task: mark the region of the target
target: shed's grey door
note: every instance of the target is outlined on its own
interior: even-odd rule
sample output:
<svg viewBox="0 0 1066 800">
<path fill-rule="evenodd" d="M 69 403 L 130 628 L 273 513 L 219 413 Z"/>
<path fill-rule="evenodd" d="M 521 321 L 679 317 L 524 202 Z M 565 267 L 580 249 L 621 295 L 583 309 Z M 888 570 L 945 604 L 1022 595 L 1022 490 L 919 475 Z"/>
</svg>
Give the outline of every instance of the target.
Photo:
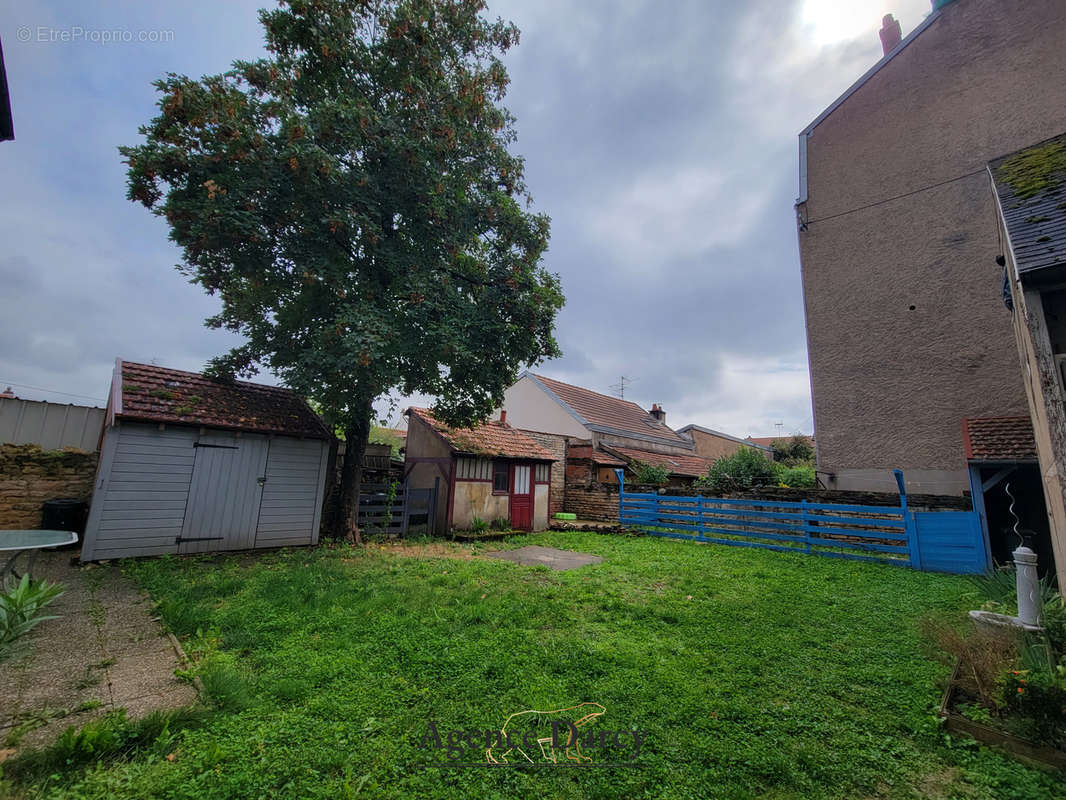
<svg viewBox="0 0 1066 800">
<path fill-rule="evenodd" d="M 250 434 L 235 435 L 205 432 L 194 445 L 195 455 L 190 490 L 179 545 L 179 554 L 253 548 L 255 535 L 263 487 L 261 481 L 265 474 L 268 442 L 265 436 Z"/>
</svg>

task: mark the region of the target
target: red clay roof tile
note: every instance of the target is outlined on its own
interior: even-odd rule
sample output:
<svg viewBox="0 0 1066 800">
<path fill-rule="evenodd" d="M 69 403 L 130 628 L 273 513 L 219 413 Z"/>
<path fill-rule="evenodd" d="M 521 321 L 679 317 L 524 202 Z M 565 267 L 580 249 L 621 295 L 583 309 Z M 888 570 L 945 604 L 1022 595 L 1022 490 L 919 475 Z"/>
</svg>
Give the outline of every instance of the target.
<svg viewBox="0 0 1066 800">
<path fill-rule="evenodd" d="M 1000 418 L 967 418 L 963 420 L 963 434 L 967 459 L 978 461 L 1004 461 L 1035 460 L 1037 456 L 1032 424 L 1029 417 L 1002 417 Z"/>
<path fill-rule="evenodd" d="M 550 453 L 506 423 L 498 420 L 489 421 L 473 428 L 453 428 L 438 420 L 429 409 L 410 407 L 406 413 L 420 419 L 442 437 L 456 452 L 484 456 L 549 461 L 553 461 L 554 457 Z"/>
<path fill-rule="evenodd" d="M 652 436 L 687 447 L 692 447 L 691 440 L 678 434 L 664 424 L 659 422 L 636 403 L 602 394 L 539 375 L 532 375 L 589 424 L 613 428 L 640 436 Z"/>
<path fill-rule="evenodd" d="M 665 467 L 670 474 L 691 477 L 697 477 L 706 474 L 713 461 L 699 456 L 691 455 L 666 454 L 623 447 L 609 446 L 609 452 L 617 454 L 631 461 L 638 461 L 652 465 Z"/>
<path fill-rule="evenodd" d="M 154 422 L 177 423 L 263 433 L 273 433 L 323 439 L 331 438 L 328 429 L 302 398 L 290 389 L 241 381 L 226 382 L 207 377 L 201 374 L 124 361 L 121 365 L 121 412 L 115 415 L 119 418 Z"/>
</svg>

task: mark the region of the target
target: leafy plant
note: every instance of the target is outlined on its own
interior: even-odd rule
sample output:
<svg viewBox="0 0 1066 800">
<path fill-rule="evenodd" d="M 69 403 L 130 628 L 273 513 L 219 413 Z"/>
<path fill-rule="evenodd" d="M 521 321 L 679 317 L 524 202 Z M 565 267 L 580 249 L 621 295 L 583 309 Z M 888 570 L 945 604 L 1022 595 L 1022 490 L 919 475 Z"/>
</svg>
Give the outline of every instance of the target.
<svg viewBox="0 0 1066 800">
<path fill-rule="evenodd" d="M 480 533 L 488 530 L 489 524 L 484 520 L 476 516 L 471 520 L 470 530 L 476 533 Z"/>
<path fill-rule="evenodd" d="M 345 531 L 358 540 L 358 496 L 374 401 L 392 393 L 432 395 L 442 422 L 466 426 L 489 417 L 520 368 L 561 354 L 552 329 L 563 300 L 560 280 L 540 264 L 551 230 L 549 217 L 531 211 L 522 158 L 512 153 L 515 120 L 502 104 L 509 81 L 501 56 L 519 41 L 515 25 L 482 15 L 485 3 L 466 0 L 320 0 L 310 3 L 291 0 L 258 15 L 265 32 L 267 57 L 235 62 L 228 72 L 195 79 L 172 73 L 157 81 L 159 114 L 141 129 L 143 143 L 119 149 L 128 164 L 128 198 L 167 220 L 171 239 L 183 250 L 183 274 L 221 300 L 221 311 L 206 324 L 241 334 L 244 343 L 210 363 L 220 378 L 253 375 L 262 364 L 320 407 L 330 428 L 340 427 L 348 447 L 340 482 Z"/>
<path fill-rule="evenodd" d="M 42 580 L 32 580 L 29 575 L 25 575 L 10 591 L 0 592 L 0 654 L 4 653 L 16 639 L 25 635 L 42 622 L 57 617 L 44 615 L 42 610 L 64 593 L 63 585 Z"/>
<path fill-rule="evenodd" d="M 659 465 L 653 465 L 649 463 L 640 461 L 636 461 L 633 465 L 636 483 L 641 484 L 659 486 L 663 486 L 667 484 L 669 480 L 669 471 L 665 466 Z"/>
<path fill-rule="evenodd" d="M 510 523 L 508 519 L 503 517 L 497 517 L 492 521 L 490 526 L 493 530 L 500 531 L 506 531 L 510 529 Z"/>
<path fill-rule="evenodd" d="M 779 485 L 791 488 L 810 488 L 814 487 L 816 482 L 815 475 L 815 471 L 813 466 L 798 465 L 791 467 L 787 467 L 783 464 L 776 464 L 777 478 Z"/>
<path fill-rule="evenodd" d="M 204 709 L 184 708 L 173 710 L 157 710 L 136 721 L 127 719 L 125 709 L 119 709 L 76 728 L 72 726 L 65 729 L 51 746 L 29 752 L 3 764 L 4 774 L 9 777 L 24 780 L 43 777 L 131 754 L 138 750 L 150 748 L 158 755 L 164 755 L 173 748 L 182 731 L 200 726 L 210 715 Z"/>
<path fill-rule="evenodd" d="M 761 486 L 772 486 L 777 484 L 777 471 L 774 463 L 753 448 L 742 447 L 733 454 L 719 459 L 713 463 L 707 474 L 697 481 L 697 485 L 717 491 L 732 491 Z"/>
<path fill-rule="evenodd" d="M 815 459 L 815 452 L 809 437 L 797 434 L 789 438 L 776 439 L 770 444 L 774 454 L 774 460 L 788 467 L 806 466 L 813 467 Z"/>
<path fill-rule="evenodd" d="M 1037 741 L 1059 747 L 1066 746 L 1066 666 L 1060 665 L 1054 671 L 1045 669 L 1031 670 L 1012 670 L 1008 672 L 1003 690 L 1004 705 L 1015 714 L 1015 719 L 1024 726 L 1023 734 Z"/>
</svg>

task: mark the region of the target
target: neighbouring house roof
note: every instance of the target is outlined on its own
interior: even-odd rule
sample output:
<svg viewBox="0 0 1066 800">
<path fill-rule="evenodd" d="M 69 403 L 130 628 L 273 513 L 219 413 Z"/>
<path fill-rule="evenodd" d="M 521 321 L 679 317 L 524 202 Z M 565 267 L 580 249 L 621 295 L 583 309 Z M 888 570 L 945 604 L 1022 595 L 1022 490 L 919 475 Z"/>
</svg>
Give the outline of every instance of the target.
<svg viewBox="0 0 1066 800">
<path fill-rule="evenodd" d="M 577 445 L 571 444 L 568 449 L 568 459 L 590 459 L 595 465 L 615 467 L 625 467 L 628 462 L 620 458 L 608 454 L 601 450 L 594 450 L 592 444 Z"/>
<path fill-rule="evenodd" d="M 117 418 L 153 422 L 186 424 L 260 433 L 270 433 L 321 439 L 332 438 L 329 430 L 303 399 L 290 389 L 241 381 L 221 381 L 201 374 L 119 360 L 116 364 L 116 384 L 113 388 L 113 413 Z"/>
<path fill-rule="evenodd" d="M 435 417 L 432 411 L 422 408 L 412 407 L 403 413 L 418 418 L 440 436 L 450 447 L 456 453 L 490 457 L 551 461 L 555 459 L 549 452 L 508 424 L 497 420 L 488 421 L 473 428 L 454 428 L 446 425 Z"/>
<path fill-rule="evenodd" d="M 1066 133 L 992 161 L 989 165 L 1004 226 L 1007 232 L 1011 254 L 1019 276 L 1054 267 L 1066 267 L 1066 195 L 1062 194 L 1066 186 Z"/>
<path fill-rule="evenodd" d="M 996 418 L 967 418 L 963 420 L 963 435 L 966 456 L 968 460 L 979 461 L 1035 461 L 1037 457 L 1035 441 L 1032 424 L 1029 417 L 1000 417 Z"/>
<path fill-rule="evenodd" d="M 667 454 L 608 445 L 601 445 L 607 452 L 620 456 L 630 463 L 635 462 L 641 462 L 656 466 L 664 467 L 673 475 L 689 477 L 697 477 L 706 474 L 713 461 L 699 456 L 689 455 Z"/>
<path fill-rule="evenodd" d="M 678 429 L 677 433 L 684 435 L 688 432 L 694 430 L 699 431 L 705 434 L 722 438 L 755 447 L 768 450 L 773 450 L 770 446 L 759 441 L 753 440 L 750 436 L 746 439 L 734 436 L 718 431 L 694 424 L 690 424 Z"/>
<path fill-rule="evenodd" d="M 691 440 L 678 434 L 635 403 L 582 388 L 543 376 L 526 373 L 576 417 L 581 424 L 594 431 L 654 440 L 690 449 L 695 448 Z"/>
</svg>

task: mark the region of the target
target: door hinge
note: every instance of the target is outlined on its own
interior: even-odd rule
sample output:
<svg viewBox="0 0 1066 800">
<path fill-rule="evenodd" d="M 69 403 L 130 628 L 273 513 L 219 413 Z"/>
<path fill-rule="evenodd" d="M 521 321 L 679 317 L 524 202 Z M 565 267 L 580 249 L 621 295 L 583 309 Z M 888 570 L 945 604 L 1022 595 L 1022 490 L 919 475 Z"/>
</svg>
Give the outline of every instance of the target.
<svg viewBox="0 0 1066 800">
<path fill-rule="evenodd" d="M 221 536 L 213 537 L 183 537 L 179 535 L 175 539 L 175 544 L 180 544 L 184 542 L 208 541 L 221 540 L 225 538 Z"/>
</svg>

